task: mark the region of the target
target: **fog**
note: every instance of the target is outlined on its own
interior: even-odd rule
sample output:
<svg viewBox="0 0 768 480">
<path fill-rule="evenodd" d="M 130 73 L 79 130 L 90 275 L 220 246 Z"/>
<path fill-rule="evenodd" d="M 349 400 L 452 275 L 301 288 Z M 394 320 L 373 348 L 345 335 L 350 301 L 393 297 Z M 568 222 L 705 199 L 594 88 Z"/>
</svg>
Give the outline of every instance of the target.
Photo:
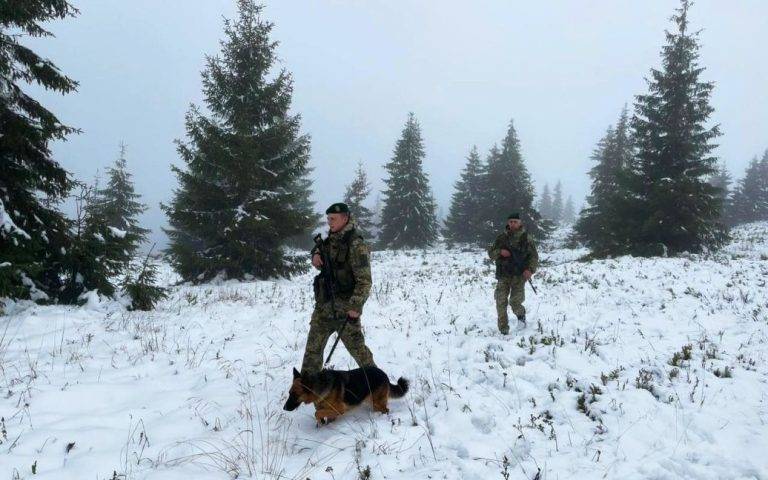
<svg viewBox="0 0 768 480">
<path fill-rule="evenodd" d="M 295 79 L 292 111 L 302 114 L 302 131 L 311 135 L 314 194 L 318 212 L 341 197 L 358 160 L 365 165 L 374 190 L 370 204 L 383 186 L 384 164 L 388 162 L 409 111 L 413 111 L 421 123 L 426 149 L 425 165 L 439 206 L 447 213 L 453 187 L 472 144 L 484 153 L 504 136 L 509 120 L 514 119 L 527 165 L 539 192 L 547 181 L 551 187 L 559 180 L 578 208 L 589 190 L 590 153 L 608 125 L 615 122 L 623 105 L 645 91 L 645 78 L 660 61 L 660 48 L 677 0 L 520 2 L 508 0 L 473 2 L 281 0 L 266 2 L 265 17 L 274 22 L 273 39 L 279 41 L 278 56 Z M 181 165 L 173 140 L 184 138 L 184 115 L 191 103 L 203 105 L 200 75 L 206 54 L 216 54 L 222 37 L 222 16 L 234 17 L 236 4 L 230 0 L 73 0 L 81 15 L 48 25 L 57 37 L 24 41 L 81 84 L 77 93 L 64 96 L 34 90 L 36 96 L 63 121 L 84 131 L 53 147 L 55 158 L 78 178 L 88 180 L 114 162 L 120 141 L 128 145 L 128 161 L 137 189 L 150 208 L 142 220 L 161 244 L 165 218 L 158 204 L 170 200 L 176 182 L 169 165 Z M 741 176 L 750 159 L 768 149 L 768 65 L 763 47 L 768 44 L 768 2 L 761 0 L 698 0 L 690 13 L 692 28 L 700 29 L 702 80 L 715 82 L 713 119 L 724 131 L 716 151 L 736 179 Z"/>
</svg>

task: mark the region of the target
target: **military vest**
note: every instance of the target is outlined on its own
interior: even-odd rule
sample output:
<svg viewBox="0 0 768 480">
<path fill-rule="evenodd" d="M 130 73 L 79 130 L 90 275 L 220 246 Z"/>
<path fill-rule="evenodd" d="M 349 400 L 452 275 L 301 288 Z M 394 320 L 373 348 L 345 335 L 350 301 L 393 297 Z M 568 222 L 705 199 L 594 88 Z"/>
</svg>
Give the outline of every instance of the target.
<svg viewBox="0 0 768 480">
<path fill-rule="evenodd" d="M 333 292 L 338 299 L 347 300 L 352 296 L 356 285 L 355 279 L 352 267 L 350 263 L 350 253 L 352 241 L 356 238 L 363 239 L 354 228 L 344 233 L 344 234 L 338 242 L 333 245 L 336 248 L 332 248 L 332 242 L 330 237 L 323 240 L 322 248 L 324 256 L 330 257 L 332 285 L 327 283 L 325 275 L 327 275 L 325 269 L 315 277 L 315 288 L 316 300 L 322 302 L 330 301 L 331 287 L 333 288 Z M 324 264 L 323 269 L 329 267 Z"/>
<path fill-rule="evenodd" d="M 515 245 L 508 242 L 502 247 L 510 251 L 511 257 L 499 257 L 496 262 L 496 276 L 520 276 L 528 265 L 528 232 L 523 232 L 519 240 Z"/>
</svg>

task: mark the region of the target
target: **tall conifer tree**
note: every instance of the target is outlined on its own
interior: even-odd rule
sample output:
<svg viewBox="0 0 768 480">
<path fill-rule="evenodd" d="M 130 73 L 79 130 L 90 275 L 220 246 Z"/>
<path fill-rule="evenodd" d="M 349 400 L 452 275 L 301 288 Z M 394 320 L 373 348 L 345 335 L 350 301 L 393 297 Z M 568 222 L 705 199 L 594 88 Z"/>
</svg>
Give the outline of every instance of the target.
<svg viewBox="0 0 768 480">
<path fill-rule="evenodd" d="M 482 234 L 483 228 L 480 213 L 482 211 L 484 168 L 476 146 L 473 146 L 468 156 L 467 161 L 460 178 L 455 184 L 448 216 L 445 223 L 444 236 L 448 241 L 463 243 L 480 243 L 483 238 Z"/>
<path fill-rule="evenodd" d="M 564 210 L 563 198 L 562 185 L 560 181 L 558 181 L 555 187 L 554 192 L 552 204 L 552 211 L 551 218 L 552 222 L 556 225 L 560 225 L 563 221 L 563 208 Z"/>
<path fill-rule="evenodd" d="M 421 248 L 433 243 L 437 236 L 438 225 L 435 213 L 436 207 L 427 176 L 423 170 L 423 160 L 425 156 L 420 127 L 413 113 L 410 113 L 401 136 L 396 145 L 393 157 L 386 167 L 389 176 L 386 180 L 385 201 L 382 212 L 381 229 L 379 243 L 386 248 Z"/>
<path fill-rule="evenodd" d="M 94 226 L 111 246 L 115 260 L 125 266 L 131 261 L 140 245 L 146 240 L 149 230 L 140 226 L 137 217 L 146 211 L 147 207 L 140 201 L 140 195 L 135 192 L 132 176 L 127 167 L 126 152 L 126 146 L 121 143 L 119 155 L 113 166 L 107 169 L 107 185 L 103 188 L 96 188 L 93 199 L 89 206 L 91 222 L 95 222 Z"/>
<path fill-rule="evenodd" d="M 353 181 L 347 186 L 343 201 L 347 203 L 356 221 L 358 233 L 368 239 L 372 235 L 373 223 L 372 217 L 374 213 L 363 204 L 370 194 L 371 190 L 366 173 L 361 162 L 358 164 Z"/>
<path fill-rule="evenodd" d="M 584 243 L 598 256 L 621 254 L 628 248 L 626 236 L 631 234 L 627 227 L 628 223 L 618 212 L 628 204 L 630 198 L 624 185 L 633 159 L 633 147 L 630 131 L 628 112 L 625 105 L 615 128 L 611 126 L 595 148 L 591 159 L 596 162 L 589 174 L 592 180 L 591 193 L 587 199 L 587 206 L 580 214 L 574 226 L 574 234 L 576 239 Z"/>
<path fill-rule="evenodd" d="M 274 25 L 261 17 L 263 7 L 250 0 L 238 0 L 238 17 L 235 21 L 226 20 L 220 55 L 207 57 L 207 65 L 202 74 L 205 103 L 211 114 L 206 116 L 193 106 L 186 116 L 187 142 L 178 142 L 178 150 L 186 165 L 185 169 L 172 167 L 181 183 L 171 204 L 165 207 L 171 228 L 167 231 L 170 238 L 169 256 L 176 270 L 187 280 L 202 281 L 222 273 L 231 278 L 288 276 L 305 268 L 305 259 L 288 256 L 285 245 L 289 238 L 308 233 L 319 218 L 312 212 L 308 164 L 310 148 L 309 136 L 300 134 L 300 116 L 289 114 L 293 85 L 291 76 L 284 68 L 274 72 L 277 43 L 268 38 Z"/>
<path fill-rule="evenodd" d="M 728 225 L 732 224 L 729 218 L 732 212 L 732 199 L 730 186 L 732 182 L 731 176 L 724 163 L 722 165 L 718 166 L 717 171 L 710 179 L 710 183 L 719 190 L 717 194 L 721 203 L 721 220 L 724 224 Z"/>
<path fill-rule="evenodd" d="M 569 195 L 566 201 L 563 212 L 563 216 L 562 223 L 569 225 L 573 224 L 575 217 L 575 209 L 572 197 Z"/>
<path fill-rule="evenodd" d="M 546 235 L 549 229 L 534 206 L 534 190 L 529 173 L 524 163 L 520 150 L 520 143 L 513 122 L 510 121 L 506 135 L 502 142 L 500 149 L 494 146 L 489 155 L 484 184 L 485 189 L 483 201 L 486 206 L 484 213 L 484 242 L 490 242 L 499 232 L 504 230 L 507 216 L 513 212 L 519 212 L 526 228 L 532 236 L 540 238 Z"/>
<path fill-rule="evenodd" d="M 690 31 L 688 17 L 690 1 L 683 0 L 673 19 L 677 31 L 666 33 L 667 43 L 662 50 L 662 70 L 652 69 L 648 93 L 637 97 L 632 125 L 637 148 L 637 156 L 628 185 L 631 200 L 621 214 L 630 227 L 624 236 L 632 253 L 654 255 L 687 251 L 697 252 L 707 248 L 716 248 L 724 242 L 726 235 L 725 229 L 719 222 L 721 206 L 717 190 L 707 181 L 716 171 L 716 159 L 711 152 L 716 146 L 712 141 L 721 134 L 718 126 L 708 127 L 713 108 L 710 104 L 710 96 L 715 84 L 699 80 L 704 68 L 699 65 L 698 33 Z"/>
<path fill-rule="evenodd" d="M 544 219 L 552 220 L 552 212 L 553 204 L 552 197 L 548 183 L 545 183 L 538 206 L 539 211 L 541 215 Z"/>
<path fill-rule="evenodd" d="M 377 192 L 375 198 L 372 211 L 372 220 L 371 237 L 377 239 L 377 244 L 381 229 L 381 220 L 383 207 L 383 203 L 381 197 L 381 192 Z"/>
<path fill-rule="evenodd" d="M 57 207 L 73 186 L 70 175 L 51 157 L 50 142 L 64 139 L 77 130 L 63 124 L 48 110 L 25 92 L 23 86 L 34 83 L 50 91 L 66 94 L 76 90 L 77 82 L 62 74 L 51 61 L 40 56 L 20 41 L 27 37 L 49 37 L 53 35 L 42 26 L 47 22 L 74 16 L 79 12 L 66 0 L 6 0 L 0 10 L 0 166 L 0 292 L 0 297 L 29 297 L 42 300 L 57 295 L 61 287 L 61 276 L 68 248 L 69 222 Z"/>
<path fill-rule="evenodd" d="M 108 232 L 102 218 L 96 216 L 93 206 L 94 200 L 94 187 L 78 182 L 79 192 L 74 195 L 75 215 L 70 224 L 68 252 L 63 261 L 64 282 L 57 298 L 63 303 L 73 304 L 84 301 L 83 295 L 89 291 L 94 290 L 103 295 L 110 296 L 114 294 L 115 288 L 112 282 L 113 277 L 122 271 L 125 265 L 124 255 L 119 246 L 119 239 L 112 232 Z"/>
</svg>

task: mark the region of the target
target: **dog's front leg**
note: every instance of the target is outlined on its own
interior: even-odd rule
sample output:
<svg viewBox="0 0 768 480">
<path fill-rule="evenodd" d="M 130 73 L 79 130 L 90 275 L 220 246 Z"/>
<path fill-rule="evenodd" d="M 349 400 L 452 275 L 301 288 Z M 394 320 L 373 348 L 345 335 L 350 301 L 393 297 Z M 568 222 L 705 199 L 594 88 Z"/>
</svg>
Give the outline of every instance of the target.
<svg viewBox="0 0 768 480">
<path fill-rule="evenodd" d="M 315 411 L 315 415 L 317 426 L 325 425 L 333 421 L 337 418 L 337 414 L 334 411 L 326 409 L 320 409 Z"/>
</svg>

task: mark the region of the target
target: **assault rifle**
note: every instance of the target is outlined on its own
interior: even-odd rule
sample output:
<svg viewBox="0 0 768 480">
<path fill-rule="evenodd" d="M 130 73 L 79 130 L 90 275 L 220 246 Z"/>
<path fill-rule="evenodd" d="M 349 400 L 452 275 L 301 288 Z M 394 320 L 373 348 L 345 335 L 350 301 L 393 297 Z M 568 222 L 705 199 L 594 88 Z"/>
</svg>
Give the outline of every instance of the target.
<svg viewBox="0 0 768 480">
<path fill-rule="evenodd" d="M 336 310 L 335 297 L 335 282 L 333 266 L 330 256 L 323 246 L 322 236 L 318 233 L 314 238 L 316 249 L 316 253 L 320 255 L 322 262 L 320 276 L 325 294 L 330 298 L 333 320 L 339 320 Z M 340 328 L 338 329 L 336 338 L 325 362 L 327 366 L 337 346 L 345 328 L 349 320 L 349 316 L 346 316 Z"/>
<path fill-rule="evenodd" d="M 525 263 L 524 259 L 519 258 L 519 257 L 516 253 L 516 249 L 510 248 L 506 249 L 511 253 L 511 259 L 515 266 L 520 272 L 522 274 L 523 271 L 525 271 Z M 535 294 L 538 294 L 537 290 L 529 277 L 528 282 Z"/>
</svg>

